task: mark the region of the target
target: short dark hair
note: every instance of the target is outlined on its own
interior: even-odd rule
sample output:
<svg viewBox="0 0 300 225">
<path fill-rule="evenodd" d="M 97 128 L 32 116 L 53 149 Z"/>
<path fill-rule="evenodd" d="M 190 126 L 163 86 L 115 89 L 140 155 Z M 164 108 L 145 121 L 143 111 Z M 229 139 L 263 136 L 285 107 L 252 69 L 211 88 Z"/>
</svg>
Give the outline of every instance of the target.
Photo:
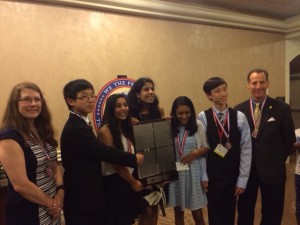
<svg viewBox="0 0 300 225">
<path fill-rule="evenodd" d="M 250 75 L 255 72 L 257 73 L 261 73 L 265 75 L 266 79 L 267 82 L 268 80 L 268 72 L 265 70 L 260 68 L 256 68 L 254 69 L 253 69 L 250 71 L 249 72 L 247 75 L 247 80 L 249 83 L 250 79 Z"/>
<path fill-rule="evenodd" d="M 94 92 L 94 89 L 91 83 L 84 79 L 78 79 L 71 81 L 67 83 L 64 87 L 63 92 L 64 98 L 69 109 L 71 110 L 73 108 L 68 104 L 67 99 L 67 98 L 74 99 L 76 99 L 78 91 L 79 92 L 88 89 L 92 89 Z"/>
<path fill-rule="evenodd" d="M 210 94 L 212 90 L 223 84 L 227 85 L 226 81 L 222 78 L 218 77 L 212 77 L 210 78 L 205 82 L 203 86 L 203 90 L 206 94 Z"/>
</svg>

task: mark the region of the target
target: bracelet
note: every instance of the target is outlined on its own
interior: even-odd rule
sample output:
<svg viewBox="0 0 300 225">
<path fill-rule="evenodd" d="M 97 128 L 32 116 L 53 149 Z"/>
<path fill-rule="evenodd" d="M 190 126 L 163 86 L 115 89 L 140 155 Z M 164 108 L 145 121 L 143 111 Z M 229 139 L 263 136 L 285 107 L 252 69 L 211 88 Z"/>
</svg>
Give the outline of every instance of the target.
<svg viewBox="0 0 300 225">
<path fill-rule="evenodd" d="M 65 189 L 63 183 L 62 185 L 58 185 L 56 188 L 56 192 L 61 189 L 62 190 L 64 190 Z"/>
</svg>

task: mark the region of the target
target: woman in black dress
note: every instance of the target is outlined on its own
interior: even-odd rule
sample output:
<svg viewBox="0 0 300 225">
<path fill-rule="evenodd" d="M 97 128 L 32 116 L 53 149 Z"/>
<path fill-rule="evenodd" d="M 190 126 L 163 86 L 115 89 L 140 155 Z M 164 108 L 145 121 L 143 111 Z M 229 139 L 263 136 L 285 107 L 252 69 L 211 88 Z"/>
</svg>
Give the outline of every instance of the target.
<svg viewBox="0 0 300 225">
<path fill-rule="evenodd" d="M 38 86 L 30 82 L 26 82 L 18 84 L 14 87 L 10 95 L 2 121 L 0 136 L 0 160 L 7 175 L 8 179 L 8 193 L 5 208 L 6 225 L 56 225 L 60 224 L 61 209 L 63 204 L 64 194 L 63 180 L 61 169 L 57 161 L 57 157 L 56 152 L 57 142 L 54 138 L 54 133 L 48 108 L 42 93 Z"/>
</svg>

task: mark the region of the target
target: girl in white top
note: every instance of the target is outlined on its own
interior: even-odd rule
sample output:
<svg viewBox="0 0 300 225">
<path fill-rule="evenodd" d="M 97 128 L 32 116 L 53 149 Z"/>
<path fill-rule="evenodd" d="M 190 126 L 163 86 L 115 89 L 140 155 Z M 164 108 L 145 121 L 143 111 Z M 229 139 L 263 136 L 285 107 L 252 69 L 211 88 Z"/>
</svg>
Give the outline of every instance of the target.
<svg viewBox="0 0 300 225">
<path fill-rule="evenodd" d="M 126 167 L 102 162 L 102 170 L 104 177 L 104 191 L 106 198 L 106 206 L 104 210 L 104 215 L 105 220 L 103 224 L 110 225 L 129 225 L 134 223 L 134 219 L 137 218 L 137 211 L 135 203 L 136 201 L 136 196 L 134 192 L 142 191 L 143 187 L 140 181 L 136 180 L 132 174 L 132 170 Z M 134 154 L 133 142 L 133 128 L 131 122 L 131 118 L 129 114 L 129 110 L 126 96 L 123 94 L 112 94 L 107 100 L 102 123 L 98 133 L 98 139 L 108 146 L 112 146 Z"/>
</svg>

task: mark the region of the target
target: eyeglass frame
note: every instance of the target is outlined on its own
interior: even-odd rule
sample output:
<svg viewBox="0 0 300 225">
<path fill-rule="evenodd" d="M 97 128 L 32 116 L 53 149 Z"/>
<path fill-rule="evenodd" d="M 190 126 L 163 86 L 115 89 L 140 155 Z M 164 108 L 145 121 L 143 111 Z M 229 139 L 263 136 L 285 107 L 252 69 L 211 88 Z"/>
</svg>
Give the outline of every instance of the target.
<svg viewBox="0 0 300 225">
<path fill-rule="evenodd" d="M 34 102 L 36 104 L 42 104 L 43 100 L 42 98 L 37 97 L 33 98 L 29 97 L 23 97 L 25 98 L 20 98 L 18 101 L 23 103 L 27 105 L 33 104 L 31 103 Z"/>
<path fill-rule="evenodd" d="M 80 97 L 76 97 L 75 99 L 79 99 L 82 100 L 87 101 L 91 99 L 93 102 L 97 97 L 97 96 L 93 94 L 89 95 L 84 95 Z"/>
</svg>

